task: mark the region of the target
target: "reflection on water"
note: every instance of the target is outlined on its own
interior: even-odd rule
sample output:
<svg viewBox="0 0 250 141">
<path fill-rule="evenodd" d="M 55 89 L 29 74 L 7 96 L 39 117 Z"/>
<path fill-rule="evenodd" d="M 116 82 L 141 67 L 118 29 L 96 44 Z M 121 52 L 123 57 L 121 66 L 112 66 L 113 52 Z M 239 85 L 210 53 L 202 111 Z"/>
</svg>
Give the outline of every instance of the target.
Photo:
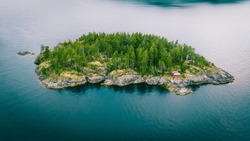
<svg viewBox="0 0 250 141">
<path fill-rule="evenodd" d="M 122 86 L 103 86 L 103 85 L 99 83 L 95 84 L 86 83 L 86 84 L 80 86 L 68 88 L 64 89 L 67 91 L 69 91 L 75 94 L 83 95 L 86 94 L 86 91 L 91 90 L 99 90 L 103 87 L 105 87 L 110 90 L 115 92 L 120 93 L 125 92 L 127 94 L 131 94 L 135 92 L 139 92 L 135 94 L 142 94 L 150 93 L 154 92 L 160 94 L 165 94 L 170 92 L 167 89 L 160 86 L 154 86 L 148 85 L 144 83 L 133 85 L 129 85 L 121 87 Z M 64 90 L 60 90 L 58 91 L 62 91 Z"/>
<path fill-rule="evenodd" d="M 194 92 L 198 90 L 202 87 L 207 85 L 209 84 L 203 84 L 201 85 L 194 85 L 188 86 L 186 87 L 190 89 Z M 209 85 L 211 85 L 210 83 Z"/>
<path fill-rule="evenodd" d="M 183 7 L 187 5 L 187 4 L 198 3 L 205 3 L 218 4 L 235 3 L 240 2 L 245 0 L 124 0 L 128 2 L 132 2 L 136 3 L 152 5 L 162 7 Z M 117 0 L 120 1 L 124 1 L 122 0 Z"/>
<path fill-rule="evenodd" d="M 89 90 L 98 90 L 102 87 L 101 86 L 100 84 L 94 84 L 86 83 L 86 84 L 75 87 L 72 87 L 66 88 L 60 91 L 63 91 L 64 90 L 72 92 L 76 94 L 82 95 L 86 94 L 86 91 Z"/>
<path fill-rule="evenodd" d="M 138 91 L 137 95 L 138 94 L 144 94 L 154 92 L 160 94 L 164 94 L 168 93 L 168 91 L 162 87 L 158 86 L 153 86 L 142 83 L 143 84 L 130 85 L 122 87 L 116 86 L 112 86 L 108 88 L 115 90 L 113 91 L 117 92 L 121 92 L 132 93 L 136 91 Z"/>
</svg>

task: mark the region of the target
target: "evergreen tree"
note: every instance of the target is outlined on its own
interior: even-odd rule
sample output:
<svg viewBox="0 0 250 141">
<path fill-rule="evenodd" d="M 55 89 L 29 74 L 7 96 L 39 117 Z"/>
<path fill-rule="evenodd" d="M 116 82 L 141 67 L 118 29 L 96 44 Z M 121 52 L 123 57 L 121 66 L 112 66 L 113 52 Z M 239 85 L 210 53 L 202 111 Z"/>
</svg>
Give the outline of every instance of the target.
<svg viewBox="0 0 250 141">
<path fill-rule="evenodd" d="M 66 70 L 70 71 L 72 70 L 80 73 L 84 73 L 84 68 L 89 67 L 89 63 L 93 61 L 98 61 L 106 64 L 109 72 L 116 69 L 132 69 L 144 75 L 153 74 L 158 76 L 158 72 L 164 73 L 168 73 L 175 68 L 176 69 L 180 69 L 183 74 L 192 65 L 202 68 L 205 66 L 209 66 L 210 64 L 204 57 L 195 53 L 193 48 L 185 44 L 183 45 L 178 44 L 178 41 L 173 41 L 169 42 L 166 38 L 162 38 L 154 35 L 150 35 L 139 33 L 134 33 L 130 34 L 126 33 L 115 33 L 111 34 L 101 33 L 89 33 L 88 35 L 84 35 L 75 41 L 68 41 L 58 44 L 57 46 L 50 50 L 48 46 L 41 45 L 41 54 L 36 58 L 35 63 L 39 65 L 41 63 L 46 61 L 50 63 L 49 67 L 41 69 L 41 73 L 45 75 L 53 74 L 57 74 Z"/>
</svg>

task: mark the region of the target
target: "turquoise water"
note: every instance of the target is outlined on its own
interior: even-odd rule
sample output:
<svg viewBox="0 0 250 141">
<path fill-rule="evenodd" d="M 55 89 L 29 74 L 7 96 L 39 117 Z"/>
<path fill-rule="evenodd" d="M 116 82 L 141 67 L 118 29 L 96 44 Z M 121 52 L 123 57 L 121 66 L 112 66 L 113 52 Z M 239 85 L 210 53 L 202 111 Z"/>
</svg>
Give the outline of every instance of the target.
<svg viewBox="0 0 250 141">
<path fill-rule="evenodd" d="M 214 4 L 209 2 L 201 3 L 190 3 L 184 7 L 169 7 L 153 5 L 145 1 L 134 1 L 84 0 L 62 1 L 56 0 L 52 2 L 47 0 L 39 1 L 26 0 L 20 1 L 11 0 L 1 1 L 0 8 L 0 133 L 0 141 L 27 141 L 70 140 L 74 141 L 81 140 L 240 140 L 250 140 L 250 70 L 250 26 L 250 3 L 246 1 L 233 3 L 226 3 Z M 140 84 L 136 86 L 118 87 L 107 87 L 99 85 L 87 85 L 61 90 L 49 90 L 42 87 L 36 79 L 34 60 L 36 56 L 28 56 L 24 57 L 15 55 L 19 51 L 28 50 L 39 54 L 41 44 L 53 46 L 62 41 L 69 39 L 73 40 L 85 33 L 94 32 L 140 32 L 154 34 L 166 37 L 170 40 L 177 40 L 181 43 L 186 43 L 193 46 L 196 51 L 218 66 L 226 70 L 235 76 L 235 82 L 225 85 L 206 85 L 198 87 L 193 87 L 194 93 L 190 95 L 181 97 L 162 88 Z"/>
</svg>

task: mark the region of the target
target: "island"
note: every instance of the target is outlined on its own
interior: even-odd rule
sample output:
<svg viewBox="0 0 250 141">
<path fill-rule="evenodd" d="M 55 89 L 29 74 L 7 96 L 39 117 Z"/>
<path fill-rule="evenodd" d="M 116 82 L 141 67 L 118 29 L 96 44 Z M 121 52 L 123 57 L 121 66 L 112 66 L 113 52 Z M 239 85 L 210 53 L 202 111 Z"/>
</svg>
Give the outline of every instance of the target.
<svg viewBox="0 0 250 141">
<path fill-rule="evenodd" d="M 35 55 L 35 53 L 28 51 L 19 51 L 17 54 L 21 56 L 31 55 Z"/>
<path fill-rule="evenodd" d="M 185 44 L 179 44 L 178 41 L 169 41 L 166 38 L 150 34 L 134 33 L 99 33 L 91 32 L 86 35 L 83 35 L 74 41 L 69 40 L 61 43 L 50 49 L 48 46 L 42 45 L 40 53 L 36 58 L 35 63 L 38 65 L 35 71 L 41 84 L 47 88 L 54 89 L 59 89 L 81 85 L 88 83 L 100 83 L 109 86 L 115 85 L 120 86 L 124 86 L 132 84 L 145 83 L 149 85 L 157 85 L 162 86 L 179 95 L 186 95 L 193 92 L 187 86 L 207 84 L 215 84 L 215 85 L 233 82 L 234 77 L 224 70 L 217 67 L 202 56 L 196 53 L 194 48 Z"/>
</svg>

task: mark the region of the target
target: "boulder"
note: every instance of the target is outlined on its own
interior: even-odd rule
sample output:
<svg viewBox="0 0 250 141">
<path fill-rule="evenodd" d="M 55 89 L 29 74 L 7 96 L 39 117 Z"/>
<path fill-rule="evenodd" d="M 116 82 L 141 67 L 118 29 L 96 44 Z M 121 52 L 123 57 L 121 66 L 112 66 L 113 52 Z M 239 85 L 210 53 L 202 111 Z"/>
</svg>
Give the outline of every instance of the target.
<svg viewBox="0 0 250 141">
<path fill-rule="evenodd" d="M 169 78 L 165 77 L 161 77 L 159 80 L 158 84 L 161 85 L 165 85 L 171 82 L 171 80 Z"/>
<path fill-rule="evenodd" d="M 145 82 L 150 85 L 158 85 L 159 81 L 160 81 L 160 77 L 158 76 L 154 76 L 156 77 L 145 77 L 146 81 Z"/>
<path fill-rule="evenodd" d="M 104 76 L 94 76 L 90 77 L 87 77 L 87 81 L 90 83 L 99 83 L 103 81 L 104 80 Z"/>
</svg>

